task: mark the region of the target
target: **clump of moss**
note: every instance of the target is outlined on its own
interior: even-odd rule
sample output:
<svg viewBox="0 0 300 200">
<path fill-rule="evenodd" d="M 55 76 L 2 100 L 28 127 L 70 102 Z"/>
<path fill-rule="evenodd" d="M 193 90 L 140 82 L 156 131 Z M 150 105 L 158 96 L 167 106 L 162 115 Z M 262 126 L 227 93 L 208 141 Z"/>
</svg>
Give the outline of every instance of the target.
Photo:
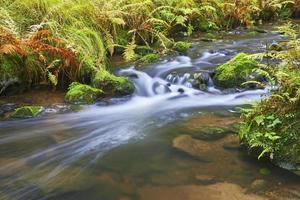
<svg viewBox="0 0 300 200">
<path fill-rule="evenodd" d="M 141 64 L 149 64 L 154 62 L 158 60 L 159 60 L 160 56 L 158 54 L 150 53 L 152 54 L 148 54 L 144 56 L 140 59 L 139 60 L 138 62 Z"/>
<path fill-rule="evenodd" d="M 104 94 L 102 90 L 86 85 L 75 82 L 73 82 L 69 87 L 69 89 L 65 97 L 65 101 L 69 103 L 76 104 L 90 104 L 95 103 L 96 100 Z"/>
<path fill-rule="evenodd" d="M 247 81 L 252 73 L 253 69 L 257 68 L 258 66 L 258 62 L 245 53 L 239 53 L 239 54 L 234 57 L 234 58 L 222 65 L 218 67 L 216 73 L 214 77 L 214 81 L 217 86 L 225 88 L 242 87 L 243 87 L 243 83 Z"/>
<path fill-rule="evenodd" d="M 110 73 L 104 69 L 100 69 L 96 74 L 92 82 L 92 86 L 96 88 L 100 88 L 102 90 L 107 94 L 116 95 L 125 95 L 132 94 L 134 91 L 134 86 L 132 82 L 128 79 L 125 77 L 119 77 L 114 75 Z"/>
<path fill-rule="evenodd" d="M 18 108 L 12 113 L 11 117 L 14 118 L 30 118 L 35 117 L 43 111 L 43 107 L 39 106 L 26 106 Z"/>
<path fill-rule="evenodd" d="M 191 48 L 192 44 L 188 42 L 180 41 L 176 42 L 175 42 L 173 46 L 173 49 L 177 51 L 182 53 L 186 53 L 189 48 Z"/>
</svg>

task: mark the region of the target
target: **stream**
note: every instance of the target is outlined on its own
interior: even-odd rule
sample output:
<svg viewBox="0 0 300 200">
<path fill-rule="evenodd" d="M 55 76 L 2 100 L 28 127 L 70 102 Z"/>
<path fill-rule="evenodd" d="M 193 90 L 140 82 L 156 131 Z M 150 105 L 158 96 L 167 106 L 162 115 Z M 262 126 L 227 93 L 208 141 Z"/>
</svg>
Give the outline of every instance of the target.
<svg viewBox="0 0 300 200">
<path fill-rule="evenodd" d="M 274 166 L 265 161 L 258 161 L 248 155 L 246 151 L 239 147 L 238 138 L 233 127 L 239 122 L 238 108 L 262 98 L 269 93 L 269 88 L 243 91 L 231 90 L 222 91 L 215 87 L 211 79 L 207 91 L 193 89 L 188 79 L 196 72 L 213 70 L 215 66 L 226 62 L 239 52 L 254 53 L 263 52 L 269 43 L 283 39 L 280 35 L 270 31 L 252 36 L 245 30 L 237 30 L 224 36 L 222 40 L 211 42 L 203 42 L 198 37 L 192 38 L 193 46 L 185 56 L 181 55 L 165 57 L 153 64 L 138 69 L 131 65 L 119 69 L 117 73 L 128 77 L 134 82 L 136 89 L 132 96 L 108 99 L 89 106 L 85 106 L 76 112 L 58 114 L 50 111 L 35 119 L 0 121 L 0 199 L 8 200 L 12 199 L 23 200 L 47 199 L 64 200 L 68 199 L 127 200 L 171 200 L 253 199 L 300 199 L 300 178 L 294 174 Z M 201 131 L 216 127 L 226 132 L 221 138 L 196 138 Z M 199 146 L 197 152 L 189 146 Z"/>
</svg>

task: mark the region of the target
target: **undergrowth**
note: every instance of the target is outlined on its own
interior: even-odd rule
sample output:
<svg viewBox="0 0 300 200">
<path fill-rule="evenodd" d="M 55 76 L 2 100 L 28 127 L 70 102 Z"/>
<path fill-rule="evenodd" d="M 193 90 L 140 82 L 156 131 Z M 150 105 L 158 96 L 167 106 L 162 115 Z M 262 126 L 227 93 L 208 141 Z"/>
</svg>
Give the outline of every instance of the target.
<svg viewBox="0 0 300 200">
<path fill-rule="evenodd" d="M 146 46 L 147 48 L 156 47 L 159 53 L 168 52 L 174 46 L 172 37 L 175 33 L 183 32 L 189 35 L 196 31 L 206 31 L 222 29 L 229 29 L 236 26 L 253 26 L 259 19 L 268 20 L 282 16 L 283 11 L 287 16 L 288 11 L 293 12 L 295 2 L 283 0 L 270 1 L 266 0 L 255 1 L 247 0 L 205 0 L 201 1 L 193 0 L 75 0 L 1 0 L 0 5 L 0 33 L 1 37 L 0 44 L 1 70 L 9 76 L 20 69 L 2 69 L 19 67 L 29 78 L 21 78 L 29 81 L 28 85 L 45 81 L 51 84 L 55 88 L 58 84 L 67 82 L 78 81 L 85 83 L 89 83 L 94 75 L 100 70 L 108 68 L 108 57 L 120 52 L 126 60 L 131 61 L 140 58 L 137 54 L 140 46 Z M 7 81 L 4 77 L 0 82 L 0 94 L 12 83 L 20 81 L 16 75 Z"/>
</svg>

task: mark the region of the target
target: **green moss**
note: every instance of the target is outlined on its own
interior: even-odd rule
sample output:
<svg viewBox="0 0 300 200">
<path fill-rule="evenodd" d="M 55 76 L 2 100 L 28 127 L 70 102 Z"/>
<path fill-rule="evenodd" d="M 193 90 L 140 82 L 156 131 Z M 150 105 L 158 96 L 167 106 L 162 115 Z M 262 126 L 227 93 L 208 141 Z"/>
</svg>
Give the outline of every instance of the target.
<svg viewBox="0 0 300 200">
<path fill-rule="evenodd" d="M 182 53 L 186 53 L 189 48 L 191 48 L 192 44 L 188 42 L 180 41 L 179 42 L 175 42 L 173 46 L 173 49 L 177 51 Z"/>
<path fill-rule="evenodd" d="M 92 84 L 95 88 L 99 88 L 105 92 L 106 94 L 119 95 L 125 95 L 132 94 L 134 91 L 134 86 L 132 82 L 128 79 L 124 77 L 119 77 L 114 75 L 110 73 L 104 69 L 100 69 L 96 74 L 92 82 Z"/>
<path fill-rule="evenodd" d="M 43 108 L 44 107 L 38 106 L 23 106 L 25 107 L 17 108 L 11 116 L 13 118 L 28 118 L 35 117 L 42 112 Z"/>
<path fill-rule="evenodd" d="M 69 103 L 76 104 L 90 104 L 95 103 L 96 100 L 103 95 L 103 91 L 99 89 L 86 85 L 75 82 L 73 82 L 70 86 L 68 91 L 65 97 L 65 101 Z"/>
<path fill-rule="evenodd" d="M 217 68 L 217 71 L 214 77 L 214 81 L 217 86 L 225 88 L 239 87 L 243 87 L 242 83 L 246 82 L 251 74 L 253 69 L 258 67 L 258 64 L 256 60 L 252 58 L 251 58 L 246 54 L 244 53 L 240 53 L 237 55 L 232 59 L 226 63 L 222 65 Z"/>
<path fill-rule="evenodd" d="M 152 54 L 148 54 L 144 56 L 140 59 L 139 58 L 139 63 L 144 64 L 149 64 L 154 62 L 158 60 L 159 60 L 160 56 L 157 54 L 156 54 L 150 53 Z"/>
</svg>

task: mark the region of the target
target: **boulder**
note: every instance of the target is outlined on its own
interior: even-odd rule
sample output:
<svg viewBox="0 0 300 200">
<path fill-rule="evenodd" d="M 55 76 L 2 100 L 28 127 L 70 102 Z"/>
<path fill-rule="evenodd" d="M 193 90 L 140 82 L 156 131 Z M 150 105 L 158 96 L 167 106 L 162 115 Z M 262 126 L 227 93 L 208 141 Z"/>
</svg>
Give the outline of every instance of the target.
<svg viewBox="0 0 300 200">
<path fill-rule="evenodd" d="M 214 82 L 218 87 L 225 88 L 245 87 L 243 83 L 249 80 L 249 78 L 252 74 L 253 69 L 257 68 L 258 66 L 258 62 L 245 53 L 239 53 L 233 58 L 229 61 L 222 65 L 218 67 L 216 73 L 213 78 Z"/>
<path fill-rule="evenodd" d="M 93 80 L 92 81 L 92 86 L 96 88 L 101 89 L 105 94 L 114 95 L 128 95 L 133 93 L 135 88 L 134 87 L 133 83 L 127 78 L 126 77 L 122 77 L 116 76 L 110 73 L 104 69 L 100 69 L 96 74 Z"/>
</svg>

